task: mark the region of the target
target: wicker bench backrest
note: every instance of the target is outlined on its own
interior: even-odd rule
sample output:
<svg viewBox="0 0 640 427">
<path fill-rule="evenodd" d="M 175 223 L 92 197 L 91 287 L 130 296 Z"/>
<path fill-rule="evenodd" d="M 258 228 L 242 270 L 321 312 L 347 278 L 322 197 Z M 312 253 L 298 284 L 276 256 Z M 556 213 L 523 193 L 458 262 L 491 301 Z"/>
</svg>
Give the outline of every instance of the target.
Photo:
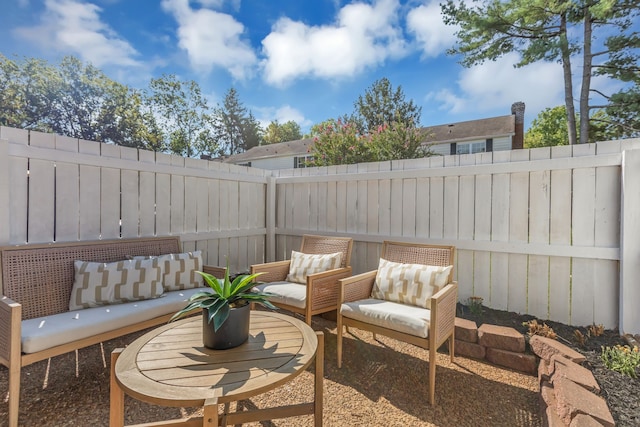
<svg viewBox="0 0 640 427">
<path fill-rule="evenodd" d="M 69 300 L 74 280 L 74 260 L 98 262 L 112 262 L 125 259 L 132 256 L 157 255 L 181 252 L 181 246 L 179 236 L 169 237 L 158 237 L 64 243 L 56 243 L 44 245 L 25 245 L 0 248 L 0 294 L 22 304 L 22 316 L 23 320 L 60 313 L 68 311 Z"/>
</svg>

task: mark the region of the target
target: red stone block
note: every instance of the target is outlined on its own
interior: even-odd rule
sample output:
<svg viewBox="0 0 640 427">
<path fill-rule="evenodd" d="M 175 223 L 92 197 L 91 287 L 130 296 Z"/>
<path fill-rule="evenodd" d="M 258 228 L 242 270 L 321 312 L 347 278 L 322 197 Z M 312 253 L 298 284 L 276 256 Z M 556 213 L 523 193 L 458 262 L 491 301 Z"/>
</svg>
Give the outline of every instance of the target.
<svg viewBox="0 0 640 427">
<path fill-rule="evenodd" d="M 559 355 L 553 355 L 550 363 L 553 367 L 551 378 L 551 384 L 559 378 L 566 378 L 583 387 L 589 391 L 599 393 L 600 388 L 595 378 L 590 370 L 571 361 Z"/>
<path fill-rule="evenodd" d="M 483 346 L 503 350 L 514 352 L 524 352 L 525 348 L 525 340 L 523 335 L 513 328 L 487 324 L 483 324 L 478 329 L 478 343 Z"/>
<path fill-rule="evenodd" d="M 486 359 L 491 363 L 513 369 L 517 371 L 533 375 L 535 375 L 538 367 L 538 363 L 536 358 L 534 355 L 491 348 L 486 348 Z"/>
<path fill-rule="evenodd" d="M 455 336 L 456 340 L 464 341 L 471 343 L 477 343 L 478 337 L 478 330 L 476 322 L 469 320 L 455 317 Z"/>
<path fill-rule="evenodd" d="M 585 357 L 576 351 L 562 344 L 555 340 L 537 335 L 535 335 L 530 338 L 529 344 L 533 352 L 542 359 L 549 361 L 554 354 L 558 354 L 574 362 L 579 364 L 583 363 L 586 359 Z"/>
<path fill-rule="evenodd" d="M 590 392 L 584 388 L 565 378 L 559 378 L 554 382 L 554 386 L 558 415 L 568 426 L 578 414 L 584 414 L 588 415 L 606 427 L 613 427 L 615 423 L 606 403 L 604 399 Z"/>
<path fill-rule="evenodd" d="M 455 339 L 455 355 L 458 356 L 467 357 L 477 359 L 484 359 L 486 352 L 485 347 L 481 346 L 478 344 L 462 341 Z"/>
</svg>

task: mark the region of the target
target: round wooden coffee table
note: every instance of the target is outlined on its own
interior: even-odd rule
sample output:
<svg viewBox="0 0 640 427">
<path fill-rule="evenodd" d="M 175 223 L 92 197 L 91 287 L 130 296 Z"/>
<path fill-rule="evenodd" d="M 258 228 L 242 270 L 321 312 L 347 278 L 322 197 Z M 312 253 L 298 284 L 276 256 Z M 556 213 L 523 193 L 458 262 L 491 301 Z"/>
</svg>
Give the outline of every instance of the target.
<svg viewBox="0 0 640 427">
<path fill-rule="evenodd" d="M 142 401 L 158 405 L 177 407 L 204 406 L 203 419 L 176 420 L 175 426 L 182 420 L 187 425 L 217 426 L 221 424 L 233 424 L 311 414 L 315 415 L 315 425 L 322 425 L 322 413 L 324 337 L 321 332 L 315 332 L 305 323 L 293 317 L 279 313 L 262 311 L 251 311 L 250 340 L 238 347 L 226 350 L 209 350 L 202 345 L 202 321 L 200 315 L 160 327 L 140 337 L 124 349 L 117 349 L 111 355 L 110 427 L 120 427 L 124 425 L 124 394 Z M 313 402 L 271 408 L 229 413 L 229 402 L 246 399 L 273 389 L 291 380 L 310 366 L 315 357 L 315 394 Z M 225 405 L 221 415 L 217 407 L 221 404 Z"/>
</svg>

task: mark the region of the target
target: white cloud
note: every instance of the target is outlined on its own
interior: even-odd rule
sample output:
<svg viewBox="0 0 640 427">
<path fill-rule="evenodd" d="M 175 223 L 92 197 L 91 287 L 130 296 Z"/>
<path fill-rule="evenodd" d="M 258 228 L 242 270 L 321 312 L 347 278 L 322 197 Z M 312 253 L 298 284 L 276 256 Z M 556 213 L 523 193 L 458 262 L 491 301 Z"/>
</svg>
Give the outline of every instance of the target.
<svg viewBox="0 0 640 427">
<path fill-rule="evenodd" d="M 179 46 L 187 52 L 191 66 L 199 72 L 208 73 L 215 67 L 225 68 L 235 79 L 245 79 L 250 73 L 251 67 L 257 63 L 257 58 L 250 45 L 241 38 L 245 30 L 242 24 L 229 15 L 204 8 L 197 10 L 190 8 L 188 0 L 162 0 L 162 8 L 173 15 L 179 26 L 177 33 L 179 41 Z M 205 3 L 212 3 L 210 0 Z"/>
<path fill-rule="evenodd" d="M 457 27 L 446 25 L 443 21 L 440 5 L 438 1 L 433 1 L 429 3 L 413 9 L 407 14 L 407 28 L 409 32 L 413 33 L 422 50 L 425 57 L 435 57 L 441 54 L 454 45 L 456 40 L 455 32 L 457 31 Z"/>
<path fill-rule="evenodd" d="M 130 66 L 137 66 L 142 65 L 133 58 L 139 54 L 126 40 L 119 37 L 117 33 L 101 20 L 99 14 L 103 10 L 94 4 L 81 2 L 76 0 L 45 0 L 45 9 L 41 17 L 42 24 L 32 27 L 21 27 L 14 30 L 17 35 L 38 44 L 42 47 L 76 55 L 98 67 L 107 65 Z"/>
<path fill-rule="evenodd" d="M 297 109 L 288 105 L 284 105 L 278 108 L 270 107 L 261 107 L 253 109 L 259 114 L 257 118 L 263 128 L 265 128 L 273 121 L 277 121 L 281 124 L 291 121 L 296 122 L 303 129 L 311 126 L 313 122 L 305 117 L 303 113 Z"/>
<path fill-rule="evenodd" d="M 535 114 L 545 108 L 563 104 L 563 94 L 564 86 L 561 66 L 554 62 L 539 62 L 520 68 L 514 68 L 513 65 L 519 61 L 519 56 L 513 52 L 495 61 L 489 61 L 483 64 L 462 71 L 457 82 L 460 96 L 448 90 L 429 93 L 427 97 L 441 103 L 441 109 L 454 113 L 476 112 L 480 113 L 498 109 L 505 109 L 505 114 L 509 114 L 511 103 L 522 100 L 526 105 L 527 112 Z"/>
<path fill-rule="evenodd" d="M 276 85 L 284 85 L 300 77 L 309 76 L 323 78 L 346 77 L 355 75 L 366 68 L 380 64 L 389 58 L 398 58 L 404 56 L 407 51 L 401 28 L 397 25 L 399 4 L 397 0 L 377 0 L 372 5 L 361 3 L 351 3 L 341 8 L 334 25 L 310 26 L 285 17 L 278 20 L 272 28 L 272 32 L 262 40 L 264 53 L 266 57 L 262 64 L 267 82 Z"/>
</svg>

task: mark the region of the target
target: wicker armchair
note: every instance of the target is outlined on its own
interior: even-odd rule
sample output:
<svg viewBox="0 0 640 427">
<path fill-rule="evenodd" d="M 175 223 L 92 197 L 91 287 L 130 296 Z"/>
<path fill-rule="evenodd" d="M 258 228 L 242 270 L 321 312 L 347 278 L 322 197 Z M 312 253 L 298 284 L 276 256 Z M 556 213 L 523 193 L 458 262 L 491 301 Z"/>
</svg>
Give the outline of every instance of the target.
<svg viewBox="0 0 640 427">
<path fill-rule="evenodd" d="M 434 405 L 435 395 L 436 350 L 448 339 L 451 361 L 454 361 L 454 337 L 457 296 L 457 283 L 452 281 L 453 273 L 452 267 L 445 285 L 430 298 L 430 309 L 374 299 L 372 295 L 372 289 L 376 278 L 377 270 L 361 274 L 340 280 L 339 305 L 337 320 L 337 355 L 338 367 L 342 366 L 343 326 L 356 328 L 383 335 L 424 348 L 429 350 L 429 404 Z M 418 264 L 447 267 L 453 264 L 455 247 L 417 244 L 412 244 L 384 241 L 381 258 L 398 263 L 409 264 Z M 410 317 L 409 321 L 419 326 L 407 329 L 406 322 L 398 321 L 404 317 Z"/>
<path fill-rule="evenodd" d="M 311 324 L 311 319 L 313 315 L 336 310 L 338 298 L 338 281 L 343 278 L 351 276 L 352 272 L 350 265 L 350 261 L 353 242 L 352 238 L 309 235 L 303 235 L 299 252 L 307 254 L 329 254 L 342 252 L 341 268 L 308 275 L 306 285 L 286 282 L 290 267 L 290 260 L 253 265 L 250 269 L 251 274 L 262 272 L 259 281 L 266 283 L 258 287 L 275 295 L 269 300 L 278 307 L 297 313 L 303 314 L 307 324 Z"/>
</svg>

